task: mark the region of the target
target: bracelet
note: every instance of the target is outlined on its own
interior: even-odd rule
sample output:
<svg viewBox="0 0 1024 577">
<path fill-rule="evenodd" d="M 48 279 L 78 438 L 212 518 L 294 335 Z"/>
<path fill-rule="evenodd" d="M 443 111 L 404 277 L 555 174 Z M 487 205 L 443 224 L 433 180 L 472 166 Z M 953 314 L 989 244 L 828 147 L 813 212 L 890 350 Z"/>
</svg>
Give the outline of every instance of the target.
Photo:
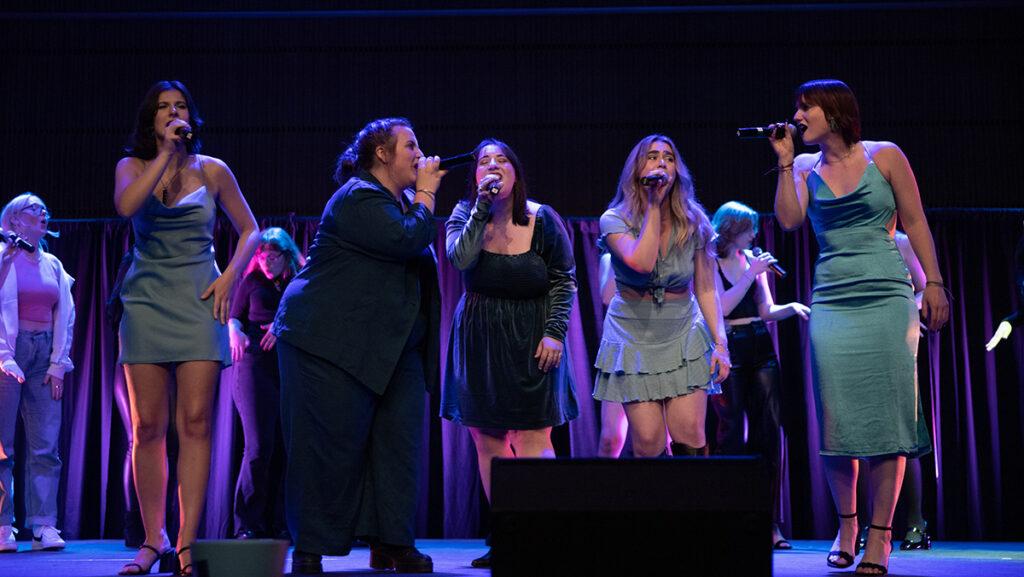
<svg viewBox="0 0 1024 577">
<path fill-rule="evenodd" d="M 784 171 L 791 170 L 794 166 L 794 162 L 790 162 L 789 164 L 785 165 L 780 165 L 776 167 L 777 172 L 778 171 Z"/>
<path fill-rule="evenodd" d="M 728 352 L 728 348 L 727 344 L 719 342 L 715 342 L 715 349 L 720 349 L 724 351 Z"/>
<path fill-rule="evenodd" d="M 416 192 L 418 193 L 422 193 L 428 195 L 432 200 L 435 199 L 435 193 L 436 192 L 425 189 L 417 189 Z"/>
<path fill-rule="evenodd" d="M 926 286 L 937 286 L 941 288 L 944 288 L 944 283 L 942 280 L 934 281 L 928 280 L 930 281 L 926 281 Z"/>
</svg>

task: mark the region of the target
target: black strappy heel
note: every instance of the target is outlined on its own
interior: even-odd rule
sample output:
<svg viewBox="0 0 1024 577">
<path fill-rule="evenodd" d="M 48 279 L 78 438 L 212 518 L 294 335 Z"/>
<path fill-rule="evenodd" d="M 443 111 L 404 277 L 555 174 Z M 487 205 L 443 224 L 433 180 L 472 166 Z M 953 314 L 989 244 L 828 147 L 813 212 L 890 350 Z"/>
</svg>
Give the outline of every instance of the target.
<svg viewBox="0 0 1024 577">
<path fill-rule="evenodd" d="M 827 565 L 834 568 L 845 569 L 853 565 L 855 559 L 853 555 L 840 549 L 830 551 L 826 559 Z M 857 517 L 859 513 L 855 512 L 850 514 L 840 514 L 837 516 L 841 519 L 848 519 Z"/>
<path fill-rule="evenodd" d="M 174 572 L 175 575 L 182 575 L 189 576 L 193 574 L 192 569 L 193 564 L 190 562 L 182 567 L 180 557 L 182 553 L 192 550 L 190 546 L 184 546 L 177 552 L 176 561 L 176 566 Z"/>
<path fill-rule="evenodd" d="M 863 561 L 857 565 L 856 572 L 857 575 L 886 575 L 888 572 L 888 567 L 880 564 Z M 885 532 L 891 532 L 892 527 L 887 527 L 871 524 L 868 529 L 872 529 Z M 861 572 L 862 569 L 876 571 L 871 573 L 865 573 Z M 890 556 L 891 554 L 891 544 L 890 546 Z"/>
<path fill-rule="evenodd" d="M 172 571 L 172 563 L 176 561 L 176 553 L 174 547 L 169 547 L 160 552 L 154 547 L 144 543 L 138 550 L 146 549 L 150 550 L 156 555 L 151 563 L 145 567 L 140 563 L 133 561 L 124 565 L 118 575 L 147 575 L 151 573 L 153 566 L 159 562 L 158 572 L 165 573 Z"/>
</svg>

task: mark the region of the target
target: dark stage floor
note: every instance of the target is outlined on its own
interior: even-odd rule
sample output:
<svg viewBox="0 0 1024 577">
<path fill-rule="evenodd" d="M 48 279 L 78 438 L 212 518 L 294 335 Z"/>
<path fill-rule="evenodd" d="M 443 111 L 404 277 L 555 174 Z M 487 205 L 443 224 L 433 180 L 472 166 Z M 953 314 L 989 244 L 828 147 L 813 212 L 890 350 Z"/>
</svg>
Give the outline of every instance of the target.
<svg viewBox="0 0 1024 577">
<path fill-rule="evenodd" d="M 989 543 L 937 542 L 931 551 L 895 552 L 890 563 L 890 575 L 922 577 L 958 576 L 963 577 L 1018 577 L 1024 574 L 1024 543 Z M 119 541 L 71 541 L 64 552 L 31 552 L 29 542 L 19 542 L 20 553 L 0 555 L 0 577 L 44 577 L 61 576 L 94 577 L 115 575 L 122 565 L 131 559 L 133 552 L 123 547 Z M 489 571 L 470 568 L 469 561 L 485 551 L 481 540 L 420 540 L 418 546 L 434 558 L 436 575 L 453 576 L 475 576 L 488 575 Z M 853 570 L 840 571 L 827 568 L 824 561 L 830 541 L 794 541 L 794 551 L 776 553 L 774 557 L 774 575 L 779 577 L 853 575 Z M 350 556 L 324 558 L 324 567 L 328 575 L 378 575 L 382 573 L 368 569 L 368 549 L 356 549 Z M 681 568 L 680 576 L 687 572 Z"/>
</svg>

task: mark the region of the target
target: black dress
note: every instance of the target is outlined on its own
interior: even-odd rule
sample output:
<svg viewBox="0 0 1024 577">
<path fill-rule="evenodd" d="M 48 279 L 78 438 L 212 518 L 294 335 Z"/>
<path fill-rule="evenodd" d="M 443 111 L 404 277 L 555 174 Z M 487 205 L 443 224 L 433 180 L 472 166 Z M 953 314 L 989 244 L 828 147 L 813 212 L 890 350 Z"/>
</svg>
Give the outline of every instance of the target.
<svg viewBox="0 0 1024 577">
<path fill-rule="evenodd" d="M 529 252 L 513 255 L 494 254 L 481 249 L 484 226 L 489 216 L 489 206 L 478 204 L 471 213 L 466 202 L 456 207 L 448 222 L 448 256 L 455 266 L 463 270 L 466 291 L 457 306 L 451 332 L 441 410 L 443 418 L 471 427 L 521 430 L 536 429 L 563 424 L 579 415 L 567 345 L 559 366 L 546 373 L 540 371 L 535 353 L 542 338 L 549 335 L 565 344 L 565 335 L 576 287 L 575 266 L 567 233 L 559 216 L 550 208 L 542 205 L 537 214 Z"/>
</svg>

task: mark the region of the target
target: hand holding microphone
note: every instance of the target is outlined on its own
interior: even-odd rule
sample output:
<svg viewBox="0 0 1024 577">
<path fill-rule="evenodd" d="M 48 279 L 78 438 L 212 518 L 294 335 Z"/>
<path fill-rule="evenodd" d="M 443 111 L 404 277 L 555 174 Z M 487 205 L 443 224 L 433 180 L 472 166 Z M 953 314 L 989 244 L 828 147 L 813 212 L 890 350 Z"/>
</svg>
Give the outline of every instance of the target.
<svg viewBox="0 0 1024 577">
<path fill-rule="evenodd" d="M 34 253 L 37 248 L 13 232 L 0 229 L 0 234 L 3 238 L 10 246 L 18 248 L 30 253 Z"/>
<path fill-rule="evenodd" d="M 493 173 L 489 173 L 479 182 L 477 189 L 479 195 L 484 195 L 485 193 L 493 197 L 497 195 L 503 186 L 500 175 Z"/>
<path fill-rule="evenodd" d="M 765 270 L 771 270 L 778 278 L 784 278 L 787 273 L 778 263 L 777 259 L 769 253 L 764 251 L 759 247 L 754 246 L 750 251 L 754 259 L 750 263 L 751 268 L 754 268 L 755 263 L 766 265 L 754 274 L 759 274 Z"/>
</svg>

